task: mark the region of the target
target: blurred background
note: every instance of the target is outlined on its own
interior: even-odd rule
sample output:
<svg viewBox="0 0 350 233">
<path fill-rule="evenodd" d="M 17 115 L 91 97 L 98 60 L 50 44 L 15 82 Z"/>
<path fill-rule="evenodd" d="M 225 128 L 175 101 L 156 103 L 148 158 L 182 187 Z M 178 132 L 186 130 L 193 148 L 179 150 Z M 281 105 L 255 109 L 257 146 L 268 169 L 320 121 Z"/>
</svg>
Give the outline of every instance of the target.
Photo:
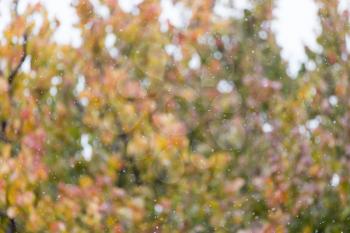
<svg viewBox="0 0 350 233">
<path fill-rule="evenodd" d="M 350 126 L 349 1 L 343 0 L 86 0 L 37 1 L 32 0 L 0 0 L 0 232 L 153 232 L 233 232 L 246 233 L 305 232 L 350 232 Z"/>
</svg>

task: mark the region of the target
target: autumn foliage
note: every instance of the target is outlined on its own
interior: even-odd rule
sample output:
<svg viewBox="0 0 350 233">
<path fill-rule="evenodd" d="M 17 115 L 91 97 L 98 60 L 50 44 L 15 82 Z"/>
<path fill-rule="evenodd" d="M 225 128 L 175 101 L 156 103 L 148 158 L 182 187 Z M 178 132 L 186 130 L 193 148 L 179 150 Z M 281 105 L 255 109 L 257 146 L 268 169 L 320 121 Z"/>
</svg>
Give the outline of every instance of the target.
<svg viewBox="0 0 350 233">
<path fill-rule="evenodd" d="M 346 44 L 349 31 L 349 12 L 339 12 L 337 0 L 317 0 L 322 31 L 318 36 L 319 52 L 305 48 L 308 58 L 307 64 L 303 64 L 295 78 L 289 75 L 286 61 L 282 60 L 272 27 L 274 0 L 251 1 L 251 7 L 243 11 L 240 17 L 223 18 L 215 14 L 214 7 L 217 2 L 212 0 L 175 1 L 192 12 L 186 25 L 174 25 L 170 20 L 162 21 L 162 1 L 145 0 L 138 5 L 135 12 L 124 12 L 116 0 L 77 0 L 72 3 L 79 19 L 75 26 L 81 35 L 81 43 L 77 46 L 58 43 L 52 38 L 60 26 L 59 20 L 49 19 L 47 10 L 39 4 L 28 6 L 24 13 L 17 13 L 15 0 L 11 18 L 0 39 L 0 223 L 2 232 L 50 232 L 54 233 L 107 232 L 119 233 L 126 232 L 266 232 L 350 232 L 350 126 L 349 51 Z M 108 13 L 103 15 L 96 9 L 96 1 Z"/>
</svg>

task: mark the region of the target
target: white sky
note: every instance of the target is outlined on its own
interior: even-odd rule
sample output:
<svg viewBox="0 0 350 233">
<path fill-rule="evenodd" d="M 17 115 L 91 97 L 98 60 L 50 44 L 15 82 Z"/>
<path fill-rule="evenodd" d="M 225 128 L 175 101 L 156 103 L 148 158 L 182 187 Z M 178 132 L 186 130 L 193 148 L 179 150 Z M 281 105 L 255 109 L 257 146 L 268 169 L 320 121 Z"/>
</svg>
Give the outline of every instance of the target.
<svg viewBox="0 0 350 233">
<path fill-rule="evenodd" d="M 274 13 L 276 18 L 272 25 L 272 29 L 276 32 L 277 41 L 282 48 L 282 56 L 289 61 L 292 72 L 298 69 L 300 63 L 308 60 L 305 54 L 303 45 L 307 45 L 312 49 L 317 50 L 316 36 L 320 31 L 320 27 L 317 18 L 318 9 L 317 6 L 313 0 L 279 0 L 277 3 L 277 8 Z"/>
<path fill-rule="evenodd" d="M 320 29 L 317 19 L 317 7 L 314 0 L 278 0 L 274 14 L 276 19 L 271 26 L 276 33 L 277 37 L 277 41 L 282 48 L 282 56 L 289 62 L 292 73 L 296 71 L 300 63 L 306 60 L 306 56 L 303 50 L 303 44 L 307 45 L 316 51 L 318 48 L 315 38 Z M 23 11 L 28 3 L 41 1 L 48 9 L 49 17 L 56 17 L 62 22 L 59 30 L 55 35 L 55 40 L 62 43 L 71 43 L 77 47 L 81 42 L 79 31 L 73 28 L 71 24 L 78 20 L 73 8 L 70 6 L 71 0 L 20 0 L 19 10 Z M 170 9 L 173 5 L 172 0 L 160 0 L 165 13 L 161 16 L 161 20 L 167 18 L 175 25 L 181 26 L 182 22 L 184 18 L 189 18 L 190 13 L 186 11 L 183 5 L 179 4 L 174 5 L 177 9 Z M 11 0 L 0 0 L 0 33 L 9 21 L 9 10 L 8 5 Z M 137 4 L 143 0 L 118 0 L 122 9 L 133 14 L 137 14 Z M 218 7 L 217 12 L 224 16 L 232 15 L 236 16 L 240 14 L 239 10 L 231 11 L 224 7 Z M 245 0 L 234 0 L 236 8 L 241 9 L 249 6 Z M 350 0 L 341 0 L 341 8 L 344 9 L 350 6 Z M 105 15 L 109 12 L 101 8 L 100 11 L 101 15 Z M 99 1 L 93 0 L 94 6 Z M 220 0 L 226 2 L 231 0 Z"/>
</svg>

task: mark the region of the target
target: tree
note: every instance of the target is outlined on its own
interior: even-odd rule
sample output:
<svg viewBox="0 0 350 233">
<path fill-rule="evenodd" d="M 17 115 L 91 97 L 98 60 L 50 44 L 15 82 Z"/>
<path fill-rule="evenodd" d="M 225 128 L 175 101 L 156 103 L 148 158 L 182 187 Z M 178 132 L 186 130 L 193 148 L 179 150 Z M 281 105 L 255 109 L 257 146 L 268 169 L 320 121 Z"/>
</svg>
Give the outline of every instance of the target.
<svg viewBox="0 0 350 233">
<path fill-rule="evenodd" d="M 78 0 L 73 3 L 79 19 L 75 27 L 80 31 L 82 42 L 80 46 L 58 44 L 52 39 L 60 24 L 58 20 L 49 20 L 47 10 L 39 4 L 28 7 L 22 15 L 17 12 L 15 0 L 10 23 L 6 28 L 0 42 L 0 156 L 0 219 L 3 232 L 317 232 L 347 232 L 349 212 L 348 155 L 348 73 L 346 41 L 348 30 L 348 11 L 338 13 L 338 1 L 318 1 L 322 32 L 317 39 L 322 50 L 315 51 L 305 48 L 309 58 L 295 79 L 288 76 L 286 62 L 280 57 L 280 49 L 270 28 L 273 15 L 274 1 L 250 1 L 251 7 L 243 11 L 242 16 L 224 19 L 215 14 L 214 8 L 218 1 L 178 1 L 184 12 L 191 12 L 190 20 L 182 25 L 161 21 L 162 7 L 160 1 L 146 0 L 139 4 L 135 12 L 124 12 L 115 0 L 92 1 Z M 100 15 L 101 6 L 108 14 Z"/>
</svg>

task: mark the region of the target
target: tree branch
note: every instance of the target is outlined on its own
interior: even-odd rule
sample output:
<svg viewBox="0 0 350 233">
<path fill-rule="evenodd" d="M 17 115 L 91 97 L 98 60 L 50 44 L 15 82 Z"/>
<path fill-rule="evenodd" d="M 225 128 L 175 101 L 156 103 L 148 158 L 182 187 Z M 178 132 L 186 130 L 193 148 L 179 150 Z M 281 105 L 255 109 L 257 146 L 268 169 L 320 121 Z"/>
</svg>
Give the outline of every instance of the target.
<svg viewBox="0 0 350 233">
<path fill-rule="evenodd" d="M 10 142 L 6 136 L 5 133 L 7 125 L 7 121 L 5 120 L 4 120 L 0 122 L 0 141 L 4 142 L 5 143 L 10 143 Z"/>
<path fill-rule="evenodd" d="M 11 91 L 12 88 L 12 85 L 15 78 L 21 67 L 25 60 L 27 56 L 27 45 L 28 35 L 26 31 L 23 36 L 23 42 L 22 51 L 22 55 L 20 60 L 16 67 L 12 70 L 8 78 L 8 83 Z"/>
<path fill-rule="evenodd" d="M 16 223 L 14 219 L 9 217 L 6 213 L 2 212 L 0 212 L 0 218 L 5 218 L 9 220 L 8 227 L 7 225 L 6 233 L 16 233 L 17 231 Z"/>
<path fill-rule="evenodd" d="M 27 47 L 28 35 L 27 31 L 26 31 L 23 36 L 22 54 L 21 58 L 19 62 L 16 66 L 10 73 L 8 78 L 9 90 L 9 94 L 10 102 L 12 98 L 13 84 L 15 78 L 23 64 L 27 56 Z M 7 126 L 7 122 L 6 120 L 2 120 L 0 124 L 0 140 L 4 142 L 8 142 L 5 132 Z"/>
</svg>

